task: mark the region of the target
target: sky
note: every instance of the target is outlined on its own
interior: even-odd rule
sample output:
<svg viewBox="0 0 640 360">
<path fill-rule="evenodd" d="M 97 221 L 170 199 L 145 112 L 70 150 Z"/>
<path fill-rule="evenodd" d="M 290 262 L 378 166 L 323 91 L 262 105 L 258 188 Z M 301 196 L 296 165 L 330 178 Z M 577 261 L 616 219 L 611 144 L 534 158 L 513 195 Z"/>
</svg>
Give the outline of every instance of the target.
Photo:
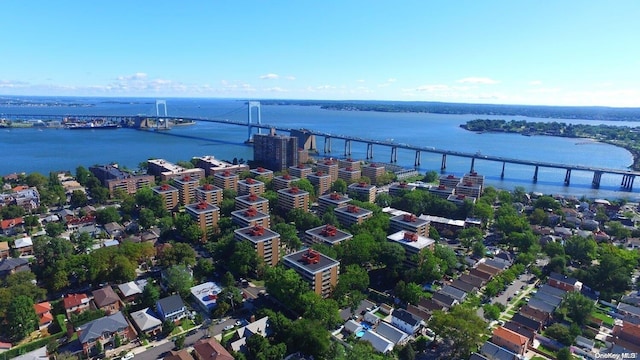
<svg viewBox="0 0 640 360">
<path fill-rule="evenodd" d="M 429 101 L 504 104 L 640 107 L 640 20 L 640 0 L 618 0 L 614 2 L 584 0 L 542 1 L 487 0 L 483 1 L 368 0 L 174 1 L 85 1 L 3 0 L 0 4 L 0 95 L 192 97 L 223 98 Z"/>
</svg>

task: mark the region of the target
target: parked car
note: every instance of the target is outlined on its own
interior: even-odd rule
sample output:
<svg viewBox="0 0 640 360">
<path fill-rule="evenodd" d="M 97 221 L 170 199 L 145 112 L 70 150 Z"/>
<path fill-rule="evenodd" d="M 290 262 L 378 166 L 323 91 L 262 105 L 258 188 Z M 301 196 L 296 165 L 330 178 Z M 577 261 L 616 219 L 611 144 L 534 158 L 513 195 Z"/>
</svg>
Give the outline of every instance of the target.
<svg viewBox="0 0 640 360">
<path fill-rule="evenodd" d="M 232 330 L 235 326 L 236 325 L 228 325 L 224 327 L 223 330 L 226 331 Z"/>
<path fill-rule="evenodd" d="M 134 358 L 134 354 L 131 352 L 126 353 L 121 359 L 124 360 L 130 360 Z"/>
</svg>

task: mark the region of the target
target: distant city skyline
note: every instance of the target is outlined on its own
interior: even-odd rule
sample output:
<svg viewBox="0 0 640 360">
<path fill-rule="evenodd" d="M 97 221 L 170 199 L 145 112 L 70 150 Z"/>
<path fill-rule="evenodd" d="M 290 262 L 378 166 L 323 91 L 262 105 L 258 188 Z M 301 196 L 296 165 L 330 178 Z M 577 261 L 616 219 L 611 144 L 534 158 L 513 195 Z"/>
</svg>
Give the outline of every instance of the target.
<svg viewBox="0 0 640 360">
<path fill-rule="evenodd" d="M 205 97 L 265 99 L 372 100 L 427 101 L 503 104 L 640 107 L 640 50 L 634 43 L 640 31 L 640 1 L 625 0 L 609 3 L 598 1 L 525 2 L 513 1 L 434 1 L 410 0 L 397 3 L 377 1 L 196 1 L 190 2 L 112 1 L 98 4 L 91 2 L 27 2 L 12 0 L 1 2 L 3 43 L 0 61 L 0 95 L 88 96 Z"/>
</svg>

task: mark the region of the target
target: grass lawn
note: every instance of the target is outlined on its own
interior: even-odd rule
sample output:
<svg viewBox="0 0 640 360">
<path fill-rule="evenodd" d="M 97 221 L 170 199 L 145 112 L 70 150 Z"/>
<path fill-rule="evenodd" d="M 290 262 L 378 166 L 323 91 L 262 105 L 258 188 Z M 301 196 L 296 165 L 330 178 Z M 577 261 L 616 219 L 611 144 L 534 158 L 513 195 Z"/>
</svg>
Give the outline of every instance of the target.
<svg viewBox="0 0 640 360">
<path fill-rule="evenodd" d="M 183 319 L 181 325 L 181 326 L 185 332 L 195 327 L 195 323 L 190 319 Z"/>
<path fill-rule="evenodd" d="M 547 359 L 539 356 L 536 356 L 531 359 L 532 360 L 545 360 Z"/>
<path fill-rule="evenodd" d="M 233 336 L 235 332 L 235 329 L 231 329 L 231 330 L 224 332 L 223 333 L 221 339 L 221 343 L 223 343 L 223 344 L 230 340 Z"/>
<path fill-rule="evenodd" d="M 540 346 L 536 349 L 554 358 L 556 357 L 556 352 L 548 348 L 543 345 L 538 345 Z"/>
<path fill-rule="evenodd" d="M 591 316 L 598 319 L 603 321 L 603 323 L 612 327 L 614 326 L 614 319 L 608 315 L 600 311 L 595 311 L 591 312 Z"/>
<path fill-rule="evenodd" d="M 378 317 L 382 319 L 386 318 L 386 315 L 385 315 L 379 311 L 376 311 L 374 314 Z"/>
</svg>

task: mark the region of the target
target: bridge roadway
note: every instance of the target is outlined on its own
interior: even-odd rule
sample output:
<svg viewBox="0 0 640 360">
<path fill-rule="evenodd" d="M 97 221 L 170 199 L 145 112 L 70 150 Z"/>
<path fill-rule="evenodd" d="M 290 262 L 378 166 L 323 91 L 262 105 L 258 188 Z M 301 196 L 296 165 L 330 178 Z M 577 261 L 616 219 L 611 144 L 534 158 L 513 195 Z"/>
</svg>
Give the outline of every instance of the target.
<svg viewBox="0 0 640 360">
<path fill-rule="evenodd" d="M 593 172 L 592 186 L 598 189 L 602 174 L 622 175 L 621 187 L 626 190 L 632 190 L 635 177 L 640 176 L 640 172 L 636 171 L 579 165 L 574 165 L 526 160 L 498 156 L 484 155 L 480 153 L 471 153 L 434 148 L 430 146 L 418 146 L 384 140 L 369 139 L 353 136 L 336 134 L 306 129 L 296 129 L 267 124 L 258 124 L 225 119 L 197 118 L 171 116 L 123 115 L 119 116 L 113 115 L 36 115 L 14 114 L 3 114 L 3 118 L 25 119 L 58 120 L 62 118 L 71 118 L 80 120 L 103 119 L 123 123 L 130 121 L 137 121 L 138 127 L 140 119 L 155 119 L 210 122 L 241 126 L 246 126 L 250 128 L 272 129 L 285 132 L 300 132 L 307 136 L 319 136 L 324 138 L 324 153 L 331 153 L 331 139 L 344 140 L 344 156 L 351 155 L 351 142 L 365 143 L 367 147 L 367 159 L 373 158 L 373 145 L 391 147 L 391 162 L 397 162 L 397 149 L 402 149 L 415 151 L 415 166 L 420 165 L 420 152 L 436 153 L 442 155 L 441 170 L 446 170 L 446 156 L 453 156 L 471 159 L 470 172 L 474 172 L 475 159 L 487 161 L 502 162 L 501 178 L 504 178 L 505 164 L 516 164 L 534 167 L 533 182 L 538 181 L 538 171 L 540 167 L 544 168 L 565 169 L 564 185 L 570 185 L 571 170 Z"/>
</svg>

